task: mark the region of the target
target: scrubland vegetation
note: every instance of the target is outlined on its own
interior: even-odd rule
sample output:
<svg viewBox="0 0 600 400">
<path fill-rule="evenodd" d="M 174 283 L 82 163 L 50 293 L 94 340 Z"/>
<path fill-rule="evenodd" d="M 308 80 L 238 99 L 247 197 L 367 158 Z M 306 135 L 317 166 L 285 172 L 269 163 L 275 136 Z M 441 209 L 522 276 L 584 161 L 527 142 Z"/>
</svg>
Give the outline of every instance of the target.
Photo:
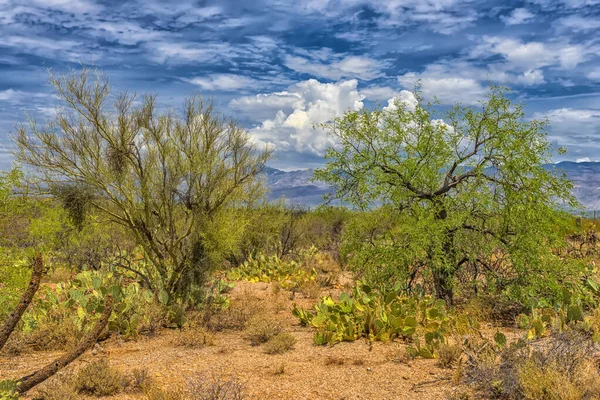
<svg viewBox="0 0 600 400">
<path fill-rule="evenodd" d="M 600 286 L 597 225 L 575 218 L 578 208 L 567 179 L 541 167 L 552 159 L 543 121 L 525 121 L 522 106 L 511 102 L 502 88 L 492 88 L 486 102 L 474 109 L 457 106 L 438 116 L 434 105 L 399 103 L 384 109 L 351 112 L 325 125 L 338 144 L 326 153 L 326 165 L 315 174 L 335 188 L 332 199 L 342 199 L 344 206 L 325 205 L 313 210 L 266 203 L 261 172 L 272 153 L 255 147 L 240 126 L 219 114 L 212 103 L 196 97 L 187 102 L 182 113 L 159 109 L 155 98 L 112 93 L 104 76 L 87 70 L 50 78 L 63 105 L 54 122 L 41 128 L 34 122 L 17 130 L 16 169 L 0 175 L 0 398 L 76 399 L 83 396 L 164 399 L 307 398 L 599 399 Z M 140 345 L 145 357 L 121 364 L 118 350 Z M 222 369 L 216 360 L 238 361 L 247 356 L 251 367 Z M 175 379 L 165 379 L 164 365 L 176 362 Z M 312 380 L 316 374 L 328 374 L 330 389 Z M 366 393 L 348 392 L 340 384 L 359 389 L 363 378 Z M 268 375 L 253 368 L 267 358 Z M 301 371 L 304 354 L 310 353 L 307 369 Z"/>
</svg>

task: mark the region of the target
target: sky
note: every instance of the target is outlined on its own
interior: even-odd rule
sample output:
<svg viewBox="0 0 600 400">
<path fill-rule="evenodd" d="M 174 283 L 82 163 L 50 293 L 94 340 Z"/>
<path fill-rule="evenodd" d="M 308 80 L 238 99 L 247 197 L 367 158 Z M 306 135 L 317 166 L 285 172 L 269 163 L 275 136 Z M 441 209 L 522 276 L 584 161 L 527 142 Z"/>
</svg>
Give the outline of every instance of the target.
<svg viewBox="0 0 600 400">
<path fill-rule="evenodd" d="M 554 160 L 600 161 L 600 0 L 531 0 L 527 1 L 473 0 L 295 0 L 205 1 L 183 0 L 171 2 L 157 0 L 111 1 L 85 0 L 0 0 L 0 166 L 11 165 L 11 137 L 17 123 L 26 121 L 26 114 L 42 121 L 51 117 L 57 100 L 47 84 L 48 70 L 60 73 L 86 65 L 105 70 L 115 89 L 157 94 L 161 106 L 180 108 L 185 98 L 198 93 L 214 99 L 221 111 L 245 126 L 256 144 L 268 143 L 276 149 L 271 166 L 287 170 L 310 168 L 322 165 L 324 150 L 333 143 L 324 131 L 313 127 L 347 111 L 386 103 L 391 97 L 406 96 L 419 79 L 426 101 L 436 97 L 445 106 L 457 102 L 476 106 L 491 85 L 504 85 L 512 89 L 514 99 L 526 105 L 527 118 L 546 118 L 550 121 L 549 138 L 554 145 L 567 147 L 568 153 Z"/>
</svg>

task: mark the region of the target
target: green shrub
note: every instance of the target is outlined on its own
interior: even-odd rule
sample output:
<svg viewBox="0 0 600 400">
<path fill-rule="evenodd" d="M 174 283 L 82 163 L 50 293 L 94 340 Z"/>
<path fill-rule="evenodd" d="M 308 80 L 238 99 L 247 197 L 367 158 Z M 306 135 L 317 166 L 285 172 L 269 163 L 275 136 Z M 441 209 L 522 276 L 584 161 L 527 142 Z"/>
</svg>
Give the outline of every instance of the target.
<svg viewBox="0 0 600 400">
<path fill-rule="evenodd" d="M 353 341 L 363 337 L 373 341 L 387 341 L 397 338 L 411 339 L 410 352 L 428 358 L 433 358 L 437 348 L 446 341 L 448 336 L 457 325 L 464 325 L 463 330 L 473 329 L 474 324 L 467 318 L 455 318 L 448 315 L 443 301 L 428 297 L 420 298 L 403 296 L 397 291 L 380 291 L 360 282 L 355 286 L 352 296 L 343 292 L 338 302 L 327 296 L 322 298 L 312 311 L 301 309 L 294 305 L 293 313 L 303 325 L 310 325 L 315 328 L 314 343 L 320 345 L 343 341 Z"/>
<path fill-rule="evenodd" d="M 298 286 L 310 281 L 314 281 L 317 277 L 317 273 L 314 268 L 310 269 L 304 268 L 297 262 L 289 259 L 283 260 L 276 255 L 268 257 L 262 254 L 256 257 L 251 257 L 238 267 L 227 272 L 227 278 L 231 280 L 246 280 L 252 282 L 276 282 L 282 287 L 286 289 L 290 289 Z"/>
</svg>

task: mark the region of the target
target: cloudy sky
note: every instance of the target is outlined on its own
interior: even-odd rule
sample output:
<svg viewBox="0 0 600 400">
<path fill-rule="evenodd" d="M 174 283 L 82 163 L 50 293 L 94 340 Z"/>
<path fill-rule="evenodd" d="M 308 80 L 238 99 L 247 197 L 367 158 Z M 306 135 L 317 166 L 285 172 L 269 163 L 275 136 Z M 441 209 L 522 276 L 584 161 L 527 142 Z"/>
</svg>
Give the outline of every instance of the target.
<svg viewBox="0 0 600 400">
<path fill-rule="evenodd" d="M 372 106 L 374 102 L 384 103 L 420 79 L 425 99 L 435 95 L 444 104 L 476 104 L 490 84 L 503 84 L 515 90 L 515 98 L 525 103 L 529 117 L 548 118 L 551 123 L 550 140 L 569 149 L 563 160 L 600 160 L 600 0 L 532 0 L 523 2 L 488 0 L 300 0 L 206 1 L 182 0 L 170 2 L 157 0 L 118 1 L 74 0 L 0 0 L 0 164 L 10 161 L 10 137 L 16 123 L 25 121 L 25 111 L 41 119 L 51 115 L 55 100 L 46 84 L 48 68 L 61 72 L 82 64 L 96 66 L 106 71 L 117 89 L 157 93 L 162 106 L 180 106 L 184 98 L 196 92 L 215 98 L 222 111 L 237 118 L 259 142 L 275 144 L 278 153 L 272 165 L 284 169 L 307 168 L 321 164 L 324 149 L 331 144 L 324 132 L 313 130 L 313 123 L 323 122 L 348 110 Z"/>
</svg>

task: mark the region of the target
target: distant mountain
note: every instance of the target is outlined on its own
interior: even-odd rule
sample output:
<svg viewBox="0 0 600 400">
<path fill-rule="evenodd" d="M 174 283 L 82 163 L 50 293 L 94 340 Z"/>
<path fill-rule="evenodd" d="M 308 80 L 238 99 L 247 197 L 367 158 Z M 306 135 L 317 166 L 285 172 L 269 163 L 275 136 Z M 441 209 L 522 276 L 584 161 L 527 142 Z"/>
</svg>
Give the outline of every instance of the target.
<svg viewBox="0 0 600 400">
<path fill-rule="evenodd" d="M 546 168 L 555 168 L 564 171 L 569 179 L 574 183 L 574 188 L 573 193 L 576 197 L 584 206 L 588 210 L 600 210 L 600 162 L 561 162 L 556 164 L 546 165 Z"/>
<path fill-rule="evenodd" d="M 321 182 L 312 182 L 312 178 L 314 170 L 310 169 L 306 170 L 289 171 L 288 172 L 268 167 L 264 171 L 270 191 L 269 196 L 269 201 L 281 200 L 282 196 L 285 200 L 286 204 L 293 205 L 310 206 L 312 207 L 323 203 L 323 196 L 331 191 L 328 184 Z"/>
<path fill-rule="evenodd" d="M 292 204 L 315 207 L 323 202 L 323 195 L 330 192 L 331 188 L 323 182 L 312 182 L 313 170 L 284 171 L 267 167 L 264 172 L 270 189 L 269 200 L 274 201 L 284 198 L 287 204 Z M 555 164 L 544 165 L 547 169 L 562 169 L 575 186 L 573 193 L 588 210 L 600 210 L 600 162 L 562 162 Z"/>
</svg>

